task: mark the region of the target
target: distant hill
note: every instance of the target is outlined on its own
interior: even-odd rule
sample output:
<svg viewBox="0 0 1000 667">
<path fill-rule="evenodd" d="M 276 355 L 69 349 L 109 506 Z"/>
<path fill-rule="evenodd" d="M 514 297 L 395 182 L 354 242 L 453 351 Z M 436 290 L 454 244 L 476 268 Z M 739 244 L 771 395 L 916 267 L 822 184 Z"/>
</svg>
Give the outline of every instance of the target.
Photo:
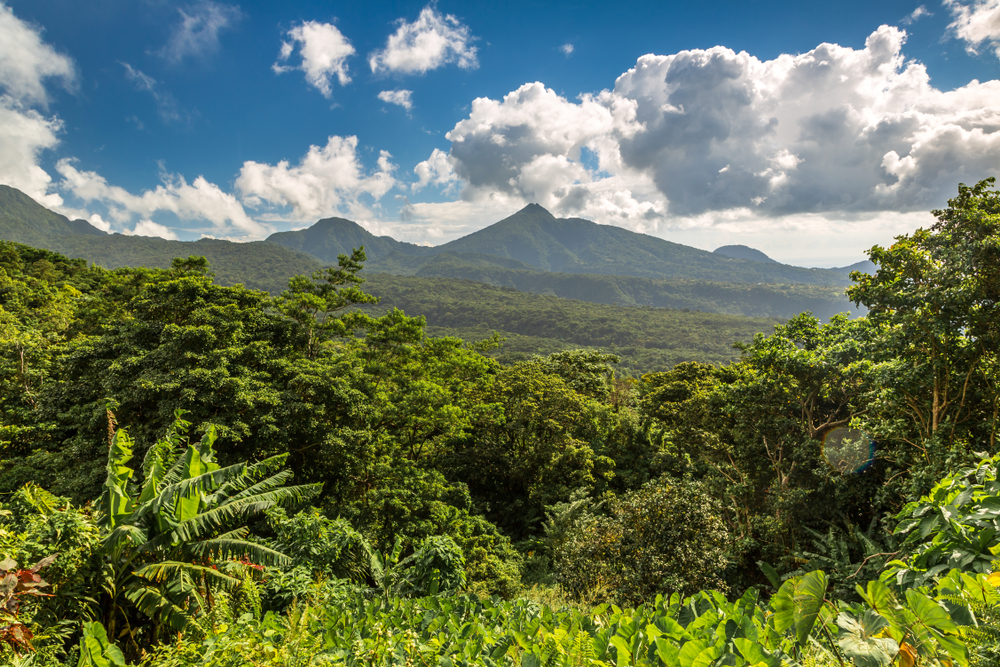
<svg viewBox="0 0 1000 667">
<path fill-rule="evenodd" d="M 286 288 L 290 278 L 297 274 L 309 274 L 322 266 L 321 262 L 309 255 L 267 242 L 235 243 L 223 240 L 205 239 L 189 242 L 116 234 L 109 235 L 81 220 L 72 221 L 45 208 L 18 190 L 0 184 L 0 238 L 57 252 L 72 258 L 83 258 L 109 269 L 121 267 L 169 267 L 173 258 L 200 255 L 206 257 L 220 284 L 227 285 L 241 283 L 249 287 L 276 293 Z"/>
<path fill-rule="evenodd" d="M 70 235 L 98 236 L 103 237 L 105 233 L 84 220 L 70 220 L 66 217 L 42 207 L 30 197 L 19 190 L 5 185 L 0 185 L 0 226 L 5 234 L 18 237 L 16 241 L 29 245 L 39 246 L 41 242 L 49 238 Z"/>
<path fill-rule="evenodd" d="M 864 314 L 846 298 L 844 286 L 809 285 L 770 283 L 731 283 L 705 280 L 675 279 L 668 280 L 625 276 L 552 272 L 539 271 L 517 260 L 504 260 L 486 255 L 453 253 L 445 252 L 428 259 L 393 255 L 386 261 L 374 263 L 378 271 L 401 276 L 436 277 L 471 280 L 493 286 L 513 288 L 521 291 L 612 305 L 649 306 L 758 317 L 790 317 L 808 310 L 824 321 L 837 313 Z M 365 274 L 374 280 L 373 272 L 366 269 Z"/>
<path fill-rule="evenodd" d="M 863 273 L 874 274 L 877 268 L 875 264 L 869 260 L 863 260 L 853 264 L 842 268 L 832 269 L 833 270 L 843 272 L 849 275 L 852 271 L 858 271 Z"/>
<path fill-rule="evenodd" d="M 364 246 L 368 260 L 376 260 L 384 258 L 396 252 L 403 255 L 424 256 L 434 253 L 436 249 L 399 241 L 387 236 L 375 236 L 356 223 L 347 219 L 334 217 L 321 220 L 304 230 L 274 233 L 267 238 L 267 242 L 278 244 L 294 250 L 310 254 L 326 263 L 335 264 L 339 254 L 350 254 L 354 248 Z"/>
<path fill-rule="evenodd" d="M 494 355 L 506 363 L 536 355 L 581 348 L 596 349 L 621 355 L 618 372 L 632 375 L 667 370 L 681 362 L 725 363 L 740 357 L 732 342 L 750 341 L 757 332 L 769 333 L 783 320 L 776 318 L 754 318 L 659 308 L 614 306 L 528 293 L 466 280 L 393 276 L 378 274 L 370 276 L 365 290 L 382 298 L 378 305 L 364 308 L 375 315 L 395 306 L 412 315 L 425 315 L 430 335 L 449 335 L 472 341 L 486 339 L 495 331 L 508 339 Z"/>
<path fill-rule="evenodd" d="M 581 244 L 558 232 L 563 225 L 598 235 L 622 236 L 625 240 L 647 239 L 686 251 L 693 251 L 700 262 L 706 257 L 727 266 L 772 267 L 759 262 L 735 260 L 587 221 L 558 221 L 537 205 L 482 231 L 440 248 L 427 248 L 373 235 L 351 221 L 340 218 L 325 219 L 308 229 L 271 236 L 301 248 L 323 248 L 334 257 L 364 244 L 369 258 L 363 274 L 375 278 L 375 274 L 467 280 L 539 294 L 619 306 L 649 306 L 745 316 L 786 318 L 807 310 L 825 320 L 836 312 L 858 313 L 843 293 L 843 285 L 822 285 L 679 278 L 666 279 L 604 273 L 579 273 L 542 270 L 522 259 L 483 252 L 460 252 L 461 246 L 486 248 L 509 255 L 517 251 L 513 233 L 519 226 L 531 229 L 539 247 L 549 247 L 547 265 L 561 265 L 553 258 L 566 256 Z M 220 284 L 240 283 L 276 294 L 286 288 L 290 276 L 311 273 L 326 263 L 293 247 L 272 242 L 235 243 L 210 239 L 188 242 L 102 233 L 84 221 L 72 221 L 46 209 L 15 189 L 0 186 L 0 239 L 10 240 L 86 259 L 110 269 L 125 266 L 167 267 L 175 256 L 205 255 Z M 544 224 L 536 225 L 531 220 L 541 218 Z M 795 269 L 813 275 L 807 269 Z"/>
<path fill-rule="evenodd" d="M 434 257 L 446 253 L 466 259 L 474 255 L 480 265 L 494 264 L 503 268 L 514 268 L 503 262 L 515 261 L 537 271 L 643 277 L 657 279 L 690 279 L 750 283 L 790 283 L 845 286 L 851 282 L 844 271 L 794 267 L 771 261 L 757 261 L 709 252 L 620 228 L 576 218 L 559 219 L 538 204 L 530 204 L 510 217 L 466 236 L 433 248 L 426 248 L 372 235 L 355 223 L 342 219 L 321 221 L 309 229 L 272 235 L 267 241 L 307 252 L 326 262 L 335 262 L 337 254 L 347 252 L 364 240 L 367 253 L 371 243 L 369 270 L 401 275 L 418 275 Z"/>
<path fill-rule="evenodd" d="M 743 245 L 728 245 L 720 247 L 714 250 L 714 253 L 737 259 L 742 259 L 770 263 L 777 263 L 777 262 L 759 250 Z"/>
</svg>

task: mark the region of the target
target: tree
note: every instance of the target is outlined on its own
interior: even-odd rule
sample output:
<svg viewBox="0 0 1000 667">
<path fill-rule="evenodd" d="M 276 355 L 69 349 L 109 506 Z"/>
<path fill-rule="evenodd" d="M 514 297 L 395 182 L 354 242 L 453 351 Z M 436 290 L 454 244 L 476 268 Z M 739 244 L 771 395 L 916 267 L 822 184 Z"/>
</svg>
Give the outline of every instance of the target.
<svg viewBox="0 0 1000 667">
<path fill-rule="evenodd" d="M 873 371 L 883 391 L 872 401 L 868 426 L 884 438 L 903 443 L 911 449 L 899 465 L 915 466 L 914 491 L 922 492 L 939 477 L 950 457 L 956 456 L 968 463 L 972 451 L 987 446 L 995 452 L 995 431 L 1000 413 L 997 346 L 1000 341 L 1000 196 L 991 177 L 971 187 L 960 184 L 958 197 L 949 200 L 947 209 L 932 211 L 938 220 L 930 228 L 899 236 L 890 248 L 873 247 L 868 255 L 879 267 L 873 275 L 855 274 L 856 284 L 848 289 L 850 299 L 869 308 L 868 320 L 877 328 L 878 342 L 871 350 L 877 364 Z"/>
<path fill-rule="evenodd" d="M 100 607 L 103 624 L 111 637 L 122 637 L 134 651 L 142 640 L 156 642 L 161 626 L 197 634 L 205 632 L 197 619 L 211 607 L 213 589 L 233 589 L 242 582 L 241 559 L 264 565 L 287 565 L 290 559 L 282 553 L 245 539 L 250 534 L 245 524 L 275 505 L 301 502 L 319 493 L 319 485 L 285 486 L 292 473 L 280 470 L 285 458 L 281 455 L 253 464 L 242 463 L 221 468 L 214 458 L 215 429 L 209 426 L 198 445 L 185 444 L 189 424 L 179 412 L 168 433 L 149 450 L 143 462 L 143 479 L 137 493 L 131 481 L 135 471 L 127 465 L 132 457 L 132 442 L 125 429 L 115 429 L 113 415 L 109 414 L 109 450 L 105 488 L 99 500 L 100 524 L 108 533 L 100 547 L 108 568 Z M 136 611 L 151 622 L 151 631 L 146 635 Z"/>
<path fill-rule="evenodd" d="M 363 292 L 359 286 L 365 280 L 357 276 L 366 258 L 363 246 L 353 250 L 351 255 L 342 254 L 338 256 L 338 266 L 320 269 L 313 273 L 311 279 L 305 276 L 294 276 L 289 282 L 289 287 L 276 301 L 277 309 L 298 323 L 303 335 L 302 349 L 307 358 L 316 358 L 324 341 L 336 336 L 352 335 L 355 329 L 367 323 L 367 318 L 358 312 L 346 317 L 334 317 L 335 313 L 353 305 L 377 303 L 378 298 Z"/>
</svg>

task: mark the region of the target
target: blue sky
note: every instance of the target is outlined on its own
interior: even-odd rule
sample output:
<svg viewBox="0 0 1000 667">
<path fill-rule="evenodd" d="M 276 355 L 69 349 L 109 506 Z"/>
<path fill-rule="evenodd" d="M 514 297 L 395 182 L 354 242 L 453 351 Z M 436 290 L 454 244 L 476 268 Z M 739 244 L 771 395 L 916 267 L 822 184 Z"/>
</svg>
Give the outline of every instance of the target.
<svg viewBox="0 0 1000 667">
<path fill-rule="evenodd" d="M 830 266 L 860 260 L 864 249 L 929 222 L 928 209 L 943 206 L 960 181 L 971 182 L 1000 171 L 1000 0 L 951 0 L 942 4 L 903 2 L 538 3 L 534 2 L 231 3 L 209 2 L 11 0 L 0 8 L 0 181 L 20 188 L 51 207 L 112 231 L 188 239 L 210 236 L 249 240 L 337 215 L 356 220 L 373 232 L 434 245 L 481 228 L 535 201 L 563 217 L 582 217 L 709 249 L 728 243 L 746 243 L 787 262 Z"/>
</svg>

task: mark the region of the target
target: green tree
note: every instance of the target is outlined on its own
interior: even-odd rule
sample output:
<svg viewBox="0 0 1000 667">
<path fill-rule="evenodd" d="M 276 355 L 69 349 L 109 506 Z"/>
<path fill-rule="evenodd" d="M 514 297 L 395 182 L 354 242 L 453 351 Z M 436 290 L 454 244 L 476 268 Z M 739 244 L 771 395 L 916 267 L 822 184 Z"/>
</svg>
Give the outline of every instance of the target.
<svg viewBox="0 0 1000 667">
<path fill-rule="evenodd" d="M 189 423 L 178 416 L 166 435 L 148 451 L 142 466 L 142 484 L 137 490 L 131 480 L 135 472 L 128 464 L 132 457 L 132 442 L 124 429 L 113 430 L 113 419 L 109 424 L 109 449 L 105 489 L 98 502 L 100 526 L 107 531 L 100 550 L 108 567 L 100 606 L 103 625 L 111 637 L 122 638 L 136 652 L 140 642 L 155 642 L 161 638 L 160 627 L 200 634 L 205 630 L 198 618 L 211 608 L 213 589 L 235 589 L 243 580 L 241 559 L 264 565 L 287 565 L 290 559 L 279 552 L 247 539 L 246 523 L 276 505 L 301 502 L 318 494 L 319 485 L 285 486 L 292 473 L 280 470 L 285 457 L 276 457 L 253 464 L 240 463 L 223 468 L 216 463 L 213 445 L 217 437 L 211 425 L 198 445 L 185 444 Z"/>
</svg>

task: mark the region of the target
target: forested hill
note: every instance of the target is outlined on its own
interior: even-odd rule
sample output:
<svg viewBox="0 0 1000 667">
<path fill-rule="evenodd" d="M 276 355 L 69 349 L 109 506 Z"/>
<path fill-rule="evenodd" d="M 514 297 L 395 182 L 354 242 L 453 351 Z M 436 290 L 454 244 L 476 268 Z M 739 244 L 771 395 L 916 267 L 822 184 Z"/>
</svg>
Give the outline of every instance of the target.
<svg viewBox="0 0 1000 667">
<path fill-rule="evenodd" d="M 46 249 L 74 258 L 82 258 L 106 268 L 133 267 L 169 268 L 174 257 L 203 256 L 207 258 L 218 282 L 224 285 L 242 284 L 252 288 L 277 293 L 286 288 L 290 277 L 299 274 L 310 274 L 322 266 L 321 262 L 309 255 L 274 244 L 263 242 L 237 243 L 214 239 L 202 239 L 192 242 L 177 241 L 158 238 L 104 233 L 83 220 L 70 221 L 65 217 L 49 210 L 18 190 L 0 184 L 0 239 Z"/>
<path fill-rule="evenodd" d="M 436 249 L 398 241 L 388 236 L 375 236 L 356 223 L 347 219 L 334 217 L 320 220 L 305 230 L 274 233 L 266 241 L 303 252 L 308 253 L 326 263 L 336 263 L 339 254 L 348 254 L 355 248 L 364 246 L 369 261 L 376 261 L 382 259 L 395 252 L 405 255 L 422 256 L 433 254 Z"/>
<path fill-rule="evenodd" d="M 415 274 L 437 254 L 450 253 L 462 256 L 474 254 L 484 258 L 494 257 L 500 262 L 516 261 L 536 270 L 556 272 L 630 276 L 663 279 L 695 279 L 732 282 L 790 283 L 847 286 L 850 282 L 849 273 L 843 270 L 811 269 L 731 257 L 698 249 L 616 227 L 576 218 L 559 219 L 539 205 L 533 204 L 507 218 L 469 235 L 434 248 L 426 249 L 370 235 L 359 226 L 341 219 L 321 221 L 309 229 L 272 235 L 268 241 L 303 250 L 326 262 L 335 262 L 338 254 L 349 252 L 362 237 L 378 249 L 370 255 L 369 270 L 403 274 Z M 386 254 L 384 250 L 396 250 L 393 255 Z"/>
<path fill-rule="evenodd" d="M 519 259 L 478 252 L 462 252 L 423 247 L 398 242 L 388 237 L 375 237 L 353 222 L 338 218 L 323 220 L 306 230 L 272 235 L 295 247 L 269 242 L 236 243 L 209 239 L 187 242 L 103 233 L 82 220 L 73 221 L 46 209 L 12 187 L 0 186 L 0 238 L 89 260 L 105 268 L 132 267 L 167 268 L 174 257 L 203 256 L 208 259 L 217 281 L 224 285 L 242 284 L 278 295 L 293 275 L 308 275 L 323 265 L 319 260 L 297 249 L 322 249 L 336 261 L 336 255 L 364 245 L 368 259 L 364 273 L 374 281 L 378 272 L 396 275 L 472 280 L 498 287 L 507 287 L 532 293 L 621 306 L 652 306 L 733 315 L 788 318 L 806 310 L 825 320 L 838 312 L 858 313 L 843 293 L 843 286 L 762 282 L 719 282 L 719 278 L 703 279 L 675 278 L 669 280 L 610 274 L 544 271 Z M 473 298 L 470 286 L 463 280 L 452 286 Z M 714 258 L 727 263 L 764 266 L 758 262 Z M 650 239 L 623 230 L 586 223 L 605 230 Z M 542 208 L 527 210 L 551 218 Z M 712 258 L 712 253 L 687 249 Z M 631 315 L 623 313 L 625 322 Z"/>
<path fill-rule="evenodd" d="M 70 220 L 64 216 L 44 208 L 24 193 L 14 188 L 0 184 L 0 226 L 4 231 L 5 238 L 29 245 L 40 246 L 53 237 L 62 237 L 70 235 L 106 236 L 103 232 L 83 220 Z"/>
</svg>

